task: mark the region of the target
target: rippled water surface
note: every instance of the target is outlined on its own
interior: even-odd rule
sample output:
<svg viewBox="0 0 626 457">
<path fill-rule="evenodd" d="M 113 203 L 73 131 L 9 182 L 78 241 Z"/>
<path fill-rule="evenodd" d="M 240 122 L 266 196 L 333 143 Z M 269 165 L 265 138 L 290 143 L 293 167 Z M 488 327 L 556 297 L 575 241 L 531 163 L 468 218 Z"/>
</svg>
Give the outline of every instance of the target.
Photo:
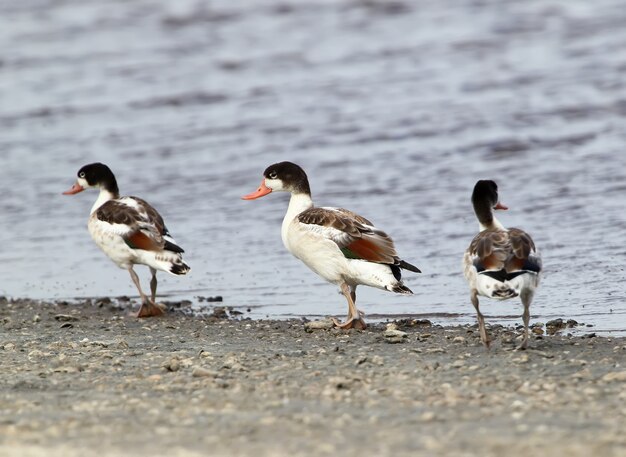
<svg viewBox="0 0 626 457">
<path fill-rule="evenodd" d="M 92 243 L 85 226 L 96 192 L 60 196 L 72 184 L 79 166 L 92 161 L 105 161 L 115 171 L 122 193 L 144 197 L 160 210 L 194 270 L 187 278 L 160 274 L 160 292 L 174 298 L 222 295 L 227 306 L 239 306 L 251 317 L 345 314 L 345 299 L 284 250 L 279 229 L 288 196 L 279 193 L 251 202 L 238 199 L 258 186 L 265 166 L 282 159 L 297 162 L 307 170 L 317 204 L 350 207 L 393 235 L 400 254 L 425 272 L 404 277 L 416 295 L 404 297 L 361 287 L 358 306 L 370 317 L 421 315 L 442 323 L 474 322 L 474 315 L 460 267 L 462 254 L 478 227 L 468 199 L 476 179 L 495 178 L 510 210 L 500 216 L 503 223 L 529 230 L 544 255 L 545 277 L 532 309 L 533 321 L 563 316 L 594 325 L 592 331 L 626 333 L 625 266 L 626 260 L 626 11 L 623 0 L 489 1 L 327 0 L 167 1 L 31 0 L 0 3 L 0 183 L 3 242 L 0 251 L 0 294 L 54 299 L 137 294 L 126 272 L 115 267 Z M 520 322 L 521 306 L 516 302 L 483 302 L 489 322 Z M 139 267 L 147 289 L 148 270 Z"/>
</svg>

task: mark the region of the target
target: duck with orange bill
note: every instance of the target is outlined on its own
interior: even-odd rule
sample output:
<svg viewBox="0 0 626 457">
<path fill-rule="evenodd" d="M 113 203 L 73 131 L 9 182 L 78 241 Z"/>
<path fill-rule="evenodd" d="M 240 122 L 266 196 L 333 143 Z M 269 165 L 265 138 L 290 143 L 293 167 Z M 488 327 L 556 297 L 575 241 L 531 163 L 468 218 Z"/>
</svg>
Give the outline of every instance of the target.
<svg viewBox="0 0 626 457">
<path fill-rule="evenodd" d="M 493 180 L 480 180 L 475 185 L 472 196 L 472 202 L 479 224 L 479 233 L 474 237 L 464 255 L 463 263 L 465 277 L 470 287 L 471 302 L 476 310 L 481 340 L 486 347 L 490 348 L 490 342 L 486 331 L 484 317 L 480 310 L 478 297 L 482 296 L 498 300 L 503 300 L 520 297 L 524 309 L 523 316 L 524 330 L 522 340 L 516 349 L 524 349 L 528 346 L 529 334 L 530 306 L 539 283 L 542 266 L 541 258 L 530 235 L 524 231 L 516 228 L 505 228 L 494 215 L 493 210 L 505 210 L 509 209 L 499 201 L 498 188 Z"/>
<path fill-rule="evenodd" d="M 275 192 L 289 192 L 291 195 L 287 211 L 282 224 L 281 237 L 287 250 L 325 280 L 339 286 L 348 303 L 348 315 L 344 322 L 333 319 L 336 327 L 364 329 L 366 325 L 362 312 L 356 308 L 356 289 L 358 285 L 365 285 L 401 294 L 413 294 L 402 280 L 402 269 L 420 273 L 419 268 L 399 258 L 391 237 L 365 218 L 346 209 L 330 207 L 315 207 L 312 200 L 308 178 L 302 167 L 290 162 L 280 162 L 270 166 L 265 170 L 260 187 L 254 192 L 241 198 L 248 200 L 253 200 Z"/>
<path fill-rule="evenodd" d="M 157 316 L 163 314 L 163 308 L 155 303 L 157 286 L 156 270 L 164 271 L 174 275 L 186 275 L 191 269 L 184 261 L 182 255 L 184 251 L 172 238 L 164 223 L 163 219 L 157 211 L 143 199 L 136 197 L 121 197 L 119 191 L 116 179 L 109 167 L 101 163 L 92 163 L 83 167 L 78 171 L 76 183 L 63 195 L 73 195 L 91 187 L 100 191 L 92 208 L 88 223 L 88 230 L 98 247 L 119 267 L 127 270 L 140 295 L 142 305 L 136 317 Z M 151 296 L 146 296 L 141 288 L 139 278 L 132 267 L 137 264 L 148 265 L 152 276 L 150 284 Z"/>
</svg>

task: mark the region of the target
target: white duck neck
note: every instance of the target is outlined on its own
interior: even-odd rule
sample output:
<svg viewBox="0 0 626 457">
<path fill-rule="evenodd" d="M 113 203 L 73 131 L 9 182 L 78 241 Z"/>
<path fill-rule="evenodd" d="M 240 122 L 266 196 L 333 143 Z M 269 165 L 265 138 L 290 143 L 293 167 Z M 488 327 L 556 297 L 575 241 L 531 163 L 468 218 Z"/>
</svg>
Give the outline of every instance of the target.
<svg viewBox="0 0 626 457">
<path fill-rule="evenodd" d="M 314 206 L 310 194 L 304 193 L 292 193 L 290 199 L 288 208 L 283 221 L 281 233 L 284 242 L 286 245 L 286 236 L 289 225 L 297 216 L 297 215 Z"/>
<path fill-rule="evenodd" d="M 481 232 L 485 230 L 491 229 L 492 230 L 505 230 L 505 228 L 499 220 L 492 213 L 492 218 L 491 222 L 485 225 L 481 222 L 479 220 L 479 231 Z"/>
<path fill-rule="evenodd" d="M 92 214 L 100 208 L 106 202 L 117 198 L 115 194 L 104 188 L 101 188 L 98 197 L 95 202 L 91 209 L 90 215 Z"/>
</svg>

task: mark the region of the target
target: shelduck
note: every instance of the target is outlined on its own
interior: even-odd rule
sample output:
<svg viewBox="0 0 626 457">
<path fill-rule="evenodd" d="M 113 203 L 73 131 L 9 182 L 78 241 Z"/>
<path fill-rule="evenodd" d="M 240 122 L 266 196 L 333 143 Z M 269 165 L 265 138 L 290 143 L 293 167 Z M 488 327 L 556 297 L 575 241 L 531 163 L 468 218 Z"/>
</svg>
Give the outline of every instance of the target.
<svg viewBox="0 0 626 457">
<path fill-rule="evenodd" d="M 522 230 L 515 228 L 506 229 L 493 214 L 493 210 L 507 210 L 508 208 L 499 201 L 498 188 L 495 182 L 490 180 L 480 180 L 475 185 L 472 196 L 473 207 L 479 223 L 479 233 L 474 237 L 464 255 L 464 275 L 469 284 L 471 301 L 477 313 L 481 341 L 489 349 L 490 343 L 485 326 L 484 317 L 479 308 L 478 295 L 500 300 L 505 300 L 519 296 L 524 307 L 523 315 L 524 331 L 522 340 L 517 349 L 524 349 L 528 346 L 529 334 L 530 306 L 539 283 L 542 266 L 541 258 L 530 235 Z"/>
<path fill-rule="evenodd" d="M 76 194 L 88 188 L 99 189 L 99 195 L 91 210 L 88 222 L 88 230 L 96 244 L 109 258 L 121 268 L 128 270 L 141 298 L 141 307 L 136 317 L 158 316 L 164 313 L 163 308 L 155 303 L 157 285 L 156 270 L 165 271 L 174 275 L 186 275 L 191 269 L 182 259 L 183 250 L 170 235 L 160 214 L 143 199 L 131 196 L 125 197 L 120 196 L 116 179 L 109 167 L 101 163 L 94 163 L 84 166 L 78 171 L 76 183 L 64 195 Z M 151 272 L 151 298 L 147 297 L 141 289 L 139 278 L 132 267 L 137 264 L 147 265 Z"/>
<path fill-rule="evenodd" d="M 345 322 L 334 321 L 336 327 L 364 329 L 366 325 L 362 313 L 356 307 L 356 289 L 358 285 L 365 285 L 402 294 L 412 294 L 411 290 L 402 282 L 400 270 L 404 269 L 418 273 L 420 269 L 398 257 L 392 240 L 385 232 L 376 227 L 367 219 L 343 208 L 315 207 L 313 203 L 308 179 L 304 170 L 299 166 L 290 162 L 281 162 L 269 166 L 264 172 L 260 187 L 254 192 L 241 197 L 246 200 L 256 199 L 274 192 L 282 191 L 291 193 L 289 205 L 282 224 L 281 237 L 287 250 L 320 276 L 329 282 L 339 286 L 348 303 L 348 314 Z"/>
</svg>

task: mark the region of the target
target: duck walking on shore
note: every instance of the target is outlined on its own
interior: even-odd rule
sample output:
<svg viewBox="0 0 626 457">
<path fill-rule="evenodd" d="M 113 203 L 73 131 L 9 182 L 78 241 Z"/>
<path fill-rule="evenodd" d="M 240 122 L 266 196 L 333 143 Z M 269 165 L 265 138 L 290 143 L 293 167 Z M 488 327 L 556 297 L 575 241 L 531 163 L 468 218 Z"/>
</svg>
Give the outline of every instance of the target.
<svg viewBox="0 0 626 457">
<path fill-rule="evenodd" d="M 484 318 L 479 308 L 479 295 L 499 300 L 504 300 L 520 296 L 524 308 L 523 314 L 524 330 L 523 338 L 517 349 L 524 349 L 528 346 L 529 333 L 530 305 L 539 282 L 542 265 L 541 258 L 530 235 L 517 228 L 506 229 L 493 214 L 493 210 L 507 210 L 508 208 L 499 202 L 498 188 L 495 182 L 490 180 L 480 180 L 475 185 L 472 196 L 473 207 L 479 222 L 480 231 L 473 239 L 464 256 L 464 274 L 469 284 L 472 304 L 476 310 L 481 340 L 488 349 L 491 344 L 486 332 Z"/>
<path fill-rule="evenodd" d="M 145 201 L 137 197 L 120 197 L 116 179 L 109 167 L 101 163 L 93 163 L 82 167 L 78 172 L 76 183 L 63 195 L 73 195 L 89 188 L 99 189 L 100 193 L 92 208 L 88 223 L 88 229 L 94 241 L 107 256 L 121 268 L 127 269 L 140 295 L 142 305 L 136 317 L 157 316 L 163 314 L 163 309 L 155 303 L 157 284 L 156 274 L 157 270 L 165 271 L 174 275 L 186 275 L 191 269 L 182 259 L 183 248 L 179 247 L 170 235 L 160 214 Z M 133 268 L 135 264 L 148 265 L 153 276 L 150 283 L 151 295 L 149 299 L 142 291 L 139 279 Z"/>
<path fill-rule="evenodd" d="M 280 162 L 270 166 L 264 171 L 262 184 L 256 191 L 241 198 L 248 200 L 256 199 L 272 192 L 284 191 L 291 193 L 289 205 L 282 224 L 281 237 L 287 250 L 302 261 L 317 274 L 328 281 L 339 286 L 348 303 L 348 314 L 345 322 L 334 321 L 336 327 L 364 329 L 366 325 L 362 313 L 356 307 L 356 287 L 361 284 L 402 294 L 412 294 L 412 291 L 401 281 L 401 269 L 420 273 L 418 268 L 399 258 L 396 252 L 392 239 L 384 232 L 376 227 L 368 220 L 346 209 L 327 207 L 314 207 L 307 175 L 301 167 L 291 162 Z"/>
</svg>

